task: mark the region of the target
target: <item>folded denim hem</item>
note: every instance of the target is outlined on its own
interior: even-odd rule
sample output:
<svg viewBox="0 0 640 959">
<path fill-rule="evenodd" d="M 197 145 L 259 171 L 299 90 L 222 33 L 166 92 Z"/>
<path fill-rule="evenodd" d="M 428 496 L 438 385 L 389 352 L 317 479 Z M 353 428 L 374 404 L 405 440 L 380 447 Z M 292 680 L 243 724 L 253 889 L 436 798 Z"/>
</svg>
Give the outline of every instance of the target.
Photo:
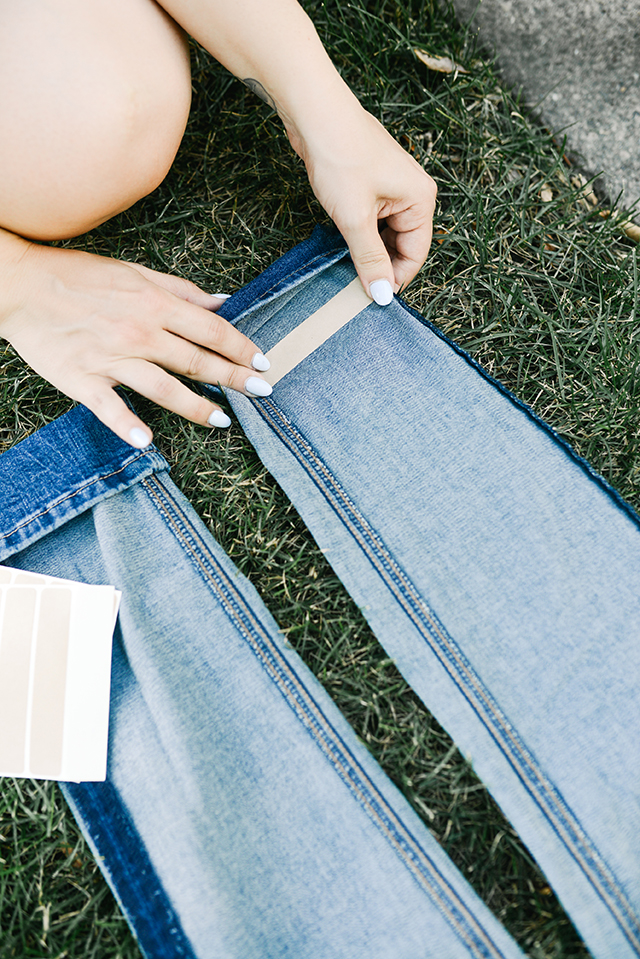
<svg viewBox="0 0 640 959">
<path fill-rule="evenodd" d="M 318 225 L 308 239 L 300 243 L 225 301 L 217 313 L 234 325 L 239 318 L 255 307 L 264 305 L 298 283 L 307 280 L 323 271 L 329 266 L 348 255 L 348 249 L 345 241 L 338 231 Z M 286 256 L 286 270 L 281 269 Z"/>
<path fill-rule="evenodd" d="M 0 460 L 0 501 L 2 508 L 0 519 L 0 562 L 61 526 L 75 516 L 90 509 L 99 500 L 117 493 L 157 471 L 169 469 L 166 461 L 153 445 L 139 451 L 126 444 L 111 431 L 103 427 L 85 407 L 77 406 L 63 417 L 54 421 L 3 454 Z"/>
</svg>

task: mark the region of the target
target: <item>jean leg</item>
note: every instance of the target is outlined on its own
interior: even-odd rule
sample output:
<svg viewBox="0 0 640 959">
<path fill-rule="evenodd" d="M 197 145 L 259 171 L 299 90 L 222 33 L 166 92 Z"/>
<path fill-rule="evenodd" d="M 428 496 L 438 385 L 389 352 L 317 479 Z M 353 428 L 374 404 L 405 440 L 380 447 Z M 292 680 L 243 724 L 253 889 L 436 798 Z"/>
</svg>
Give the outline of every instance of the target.
<svg viewBox="0 0 640 959">
<path fill-rule="evenodd" d="M 71 578 L 113 583 L 124 592 L 114 662 L 108 783 L 69 785 L 66 791 L 98 856 L 107 856 L 103 864 L 148 957 L 165 957 L 157 928 L 170 928 L 176 955 L 212 957 L 392 959 L 519 956 L 518 950 L 364 748 L 321 687 L 288 646 L 254 590 L 232 565 L 167 477 L 160 472 L 97 505 L 11 558 L 13 564 Z"/>
<path fill-rule="evenodd" d="M 637 586 L 640 563 L 640 528 L 634 512 L 547 427 L 437 331 L 397 300 L 387 308 L 368 306 L 275 385 L 272 398 L 254 401 L 235 394 L 229 398 L 257 452 L 293 501 L 318 543 L 403 674 L 470 759 L 543 868 L 594 955 L 608 958 L 640 955 L 640 779 L 636 730 L 640 724 L 640 596 Z M 327 261 L 324 270 L 305 278 L 300 247 L 260 277 L 253 299 L 250 286 L 241 291 L 239 316 L 231 298 L 224 311 L 267 352 L 354 278 L 347 261 Z"/>
</svg>

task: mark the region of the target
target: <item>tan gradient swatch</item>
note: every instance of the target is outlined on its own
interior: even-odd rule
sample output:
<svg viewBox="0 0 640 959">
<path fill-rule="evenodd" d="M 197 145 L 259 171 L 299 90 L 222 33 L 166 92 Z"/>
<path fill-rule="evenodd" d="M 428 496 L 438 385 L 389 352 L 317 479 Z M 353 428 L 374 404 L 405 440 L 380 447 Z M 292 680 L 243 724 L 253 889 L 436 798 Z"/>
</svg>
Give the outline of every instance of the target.
<svg viewBox="0 0 640 959">
<path fill-rule="evenodd" d="M 60 776 L 62 761 L 66 683 L 72 590 L 59 588 L 42 589 L 34 670 L 30 746 L 30 767 L 39 771 L 39 775 L 49 779 Z"/>
<path fill-rule="evenodd" d="M 0 645 L 0 767 L 20 770 L 25 768 L 26 733 L 32 637 L 37 593 L 35 589 L 24 588 L 7 592 L 2 627 L 2 637 Z"/>
<path fill-rule="evenodd" d="M 283 377 L 345 325 L 374 301 L 365 293 L 359 278 L 356 278 L 296 328 L 289 333 L 270 351 L 266 355 L 271 364 L 270 369 L 261 375 L 272 387 Z"/>
<path fill-rule="evenodd" d="M 13 582 L 17 585 L 44 585 L 47 581 L 45 577 L 38 574 L 27 572 L 19 572 L 15 574 Z"/>
</svg>

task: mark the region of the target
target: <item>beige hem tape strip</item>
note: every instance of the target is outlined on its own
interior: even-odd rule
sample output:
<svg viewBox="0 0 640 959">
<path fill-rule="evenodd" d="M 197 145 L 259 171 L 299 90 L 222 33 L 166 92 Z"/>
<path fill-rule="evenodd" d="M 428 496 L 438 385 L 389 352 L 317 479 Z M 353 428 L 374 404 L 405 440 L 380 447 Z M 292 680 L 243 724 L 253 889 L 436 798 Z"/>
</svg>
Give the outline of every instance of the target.
<svg viewBox="0 0 640 959">
<path fill-rule="evenodd" d="M 279 342 L 275 347 L 266 354 L 272 366 L 263 376 L 268 383 L 273 386 L 283 377 L 370 304 L 372 300 L 365 292 L 359 279 L 356 278 Z"/>
</svg>

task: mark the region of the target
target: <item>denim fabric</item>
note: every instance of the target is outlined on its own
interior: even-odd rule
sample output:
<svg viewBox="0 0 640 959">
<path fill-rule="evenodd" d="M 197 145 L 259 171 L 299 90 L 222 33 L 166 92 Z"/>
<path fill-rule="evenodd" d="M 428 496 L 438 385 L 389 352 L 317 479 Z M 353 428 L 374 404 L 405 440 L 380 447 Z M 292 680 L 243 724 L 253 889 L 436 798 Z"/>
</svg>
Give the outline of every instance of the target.
<svg viewBox="0 0 640 959">
<path fill-rule="evenodd" d="M 370 305 L 275 385 L 272 397 L 255 401 L 230 392 L 229 400 L 264 463 L 282 485 L 398 668 L 468 757 L 535 856 L 595 956 L 620 959 L 640 955 L 640 703 L 640 530 L 635 512 L 549 428 L 437 330 L 397 299 L 387 308 Z M 266 352 L 356 275 L 339 238 L 319 231 L 225 303 L 222 312 Z"/>
<path fill-rule="evenodd" d="M 285 641 L 254 589 L 229 561 L 167 476 L 163 459 L 152 449 L 134 453 L 79 407 L 0 457 L 1 559 L 15 566 L 88 582 L 115 584 L 123 593 L 114 646 L 107 782 L 64 785 L 65 794 L 148 959 L 282 959 L 469 959 L 515 959 L 522 954 L 475 894 L 361 743 L 316 680 Z"/>
</svg>

